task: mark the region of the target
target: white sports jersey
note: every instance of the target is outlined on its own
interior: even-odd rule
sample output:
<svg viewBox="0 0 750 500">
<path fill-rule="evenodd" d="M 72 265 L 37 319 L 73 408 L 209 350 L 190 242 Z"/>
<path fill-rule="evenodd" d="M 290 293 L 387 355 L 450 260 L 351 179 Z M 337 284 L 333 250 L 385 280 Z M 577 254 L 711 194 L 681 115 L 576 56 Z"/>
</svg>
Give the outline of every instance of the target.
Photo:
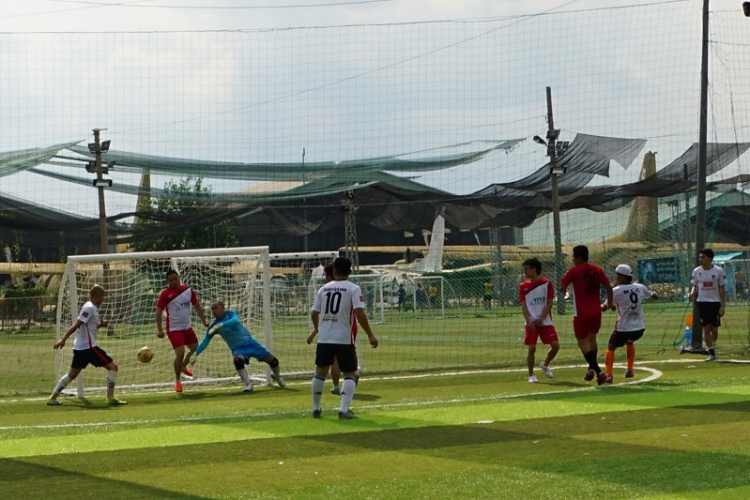
<svg viewBox="0 0 750 500">
<path fill-rule="evenodd" d="M 97 345 L 96 338 L 97 327 L 99 323 L 99 314 L 98 307 L 90 301 L 85 303 L 80 312 L 77 319 L 83 323 L 79 328 L 74 339 L 73 350 L 84 350 L 89 349 Z"/>
<path fill-rule="evenodd" d="M 624 284 L 614 287 L 613 292 L 614 304 L 616 305 L 619 317 L 616 327 L 616 330 L 620 332 L 632 332 L 646 329 L 643 313 L 643 304 L 644 300 L 653 296 L 654 292 L 642 284 L 634 283 L 629 284 Z"/>
<path fill-rule="evenodd" d="M 169 286 L 161 292 L 156 307 L 167 311 L 167 333 L 186 330 L 191 329 L 191 304 L 195 304 L 198 302 L 196 294 L 192 288 L 183 284 L 177 289 L 173 289 Z"/>
<path fill-rule="evenodd" d="M 537 281 L 526 280 L 520 284 L 519 293 L 519 301 L 525 301 L 531 320 L 539 319 L 545 311 L 549 302 L 554 298 L 554 292 L 552 283 L 546 278 L 541 278 Z M 551 315 L 547 314 L 542 323 L 542 326 L 548 326 L 553 325 Z"/>
<path fill-rule="evenodd" d="M 319 290 L 312 309 L 320 313 L 318 327 L 319 335 L 318 342 L 326 344 L 353 344 L 355 339 L 351 329 L 355 320 L 354 309 L 364 309 L 364 302 L 361 290 L 359 286 L 347 280 L 332 281 L 322 286 Z"/>
<path fill-rule="evenodd" d="M 719 291 L 719 286 L 725 286 L 726 282 L 726 277 L 723 268 L 713 265 L 710 270 L 705 270 L 701 265 L 695 268 L 692 275 L 692 283 L 698 287 L 698 291 L 697 302 L 721 302 Z"/>
</svg>

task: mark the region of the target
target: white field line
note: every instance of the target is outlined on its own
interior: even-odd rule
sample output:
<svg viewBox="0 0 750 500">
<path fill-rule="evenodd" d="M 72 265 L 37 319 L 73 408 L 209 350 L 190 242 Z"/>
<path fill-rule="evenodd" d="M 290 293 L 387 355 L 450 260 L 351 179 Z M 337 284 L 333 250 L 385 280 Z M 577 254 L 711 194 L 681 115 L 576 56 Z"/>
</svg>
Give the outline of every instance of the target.
<svg viewBox="0 0 750 500">
<path fill-rule="evenodd" d="M 205 422 L 225 420 L 242 417 L 262 418 L 267 417 L 294 417 L 299 416 L 300 412 L 243 413 L 239 412 L 232 414 L 220 416 L 181 417 L 162 419 L 148 419 L 102 422 L 5 426 L 0 426 L 0 431 L 47 429 L 84 428 L 150 425 L 183 422 Z M 500 394 L 478 397 L 454 398 L 448 399 L 384 404 L 362 405 L 356 407 L 371 410 L 391 410 L 466 403 L 477 403 L 546 395 L 562 394 L 595 390 L 597 385 L 554 391 L 549 391 L 519 394 Z M 660 378 L 663 374 L 660 370 L 640 366 L 635 368 L 650 373 L 649 377 L 619 384 L 617 385 L 633 385 L 646 383 Z M 438 377 L 443 376 L 485 373 L 496 373 L 525 372 L 527 369 L 511 369 L 501 370 L 491 370 L 464 372 L 454 372 L 450 374 L 433 374 Z M 416 376 L 369 378 L 366 380 L 392 380 L 416 378 L 424 378 L 424 374 Z M 557 367 L 557 369 L 586 367 L 586 365 L 575 365 L 573 366 Z M 298 385 L 309 385 L 309 383 L 299 383 Z"/>
<path fill-rule="evenodd" d="M 521 373 L 526 372 L 528 368 L 506 368 L 502 369 L 483 369 L 449 372 L 427 373 L 389 376 L 366 376 L 367 381 L 392 381 L 460 376 L 511 373 Z M 676 363 L 703 363 L 698 359 L 671 359 L 667 360 L 643 361 L 634 362 L 636 366 L 641 365 Z M 34 402 L 45 401 L 48 397 L 33 397 L 29 398 L 0 399 L 0 405 L 5 404 L 23 402 Z M 583 364 L 569 365 L 553 366 L 554 370 L 581 368 L 588 368 Z M 287 386 L 310 386 L 311 380 L 287 382 Z M 726 363 L 746 363 L 750 364 L 750 360 L 719 359 L 715 362 Z M 203 391 L 226 390 L 226 386 L 204 386 Z M 163 391 L 148 390 L 147 394 L 174 394 L 173 390 L 168 389 Z M 71 396 L 71 392 L 63 392 L 62 396 Z M 261 383 L 266 380 L 253 378 L 253 380 Z M 171 384 L 157 384 L 170 388 Z M 186 381 L 182 383 L 193 385 L 191 381 Z M 622 364 L 615 364 L 616 367 L 622 367 Z M 237 380 L 238 386 L 241 381 Z M 221 380 L 231 380 L 227 378 Z M 626 385 L 622 383 L 618 385 Z"/>
</svg>

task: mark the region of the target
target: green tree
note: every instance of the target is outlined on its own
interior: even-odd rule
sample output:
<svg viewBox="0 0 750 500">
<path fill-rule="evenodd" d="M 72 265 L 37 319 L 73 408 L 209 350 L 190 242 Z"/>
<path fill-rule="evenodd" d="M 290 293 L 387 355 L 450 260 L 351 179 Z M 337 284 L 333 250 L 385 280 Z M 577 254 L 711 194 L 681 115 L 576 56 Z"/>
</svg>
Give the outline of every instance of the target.
<svg viewBox="0 0 750 500">
<path fill-rule="evenodd" d="M 170 181 L 165 184 L 163 195 L 156 199 L 151 198 L 139 201 L 138 212 L 151 212 L 154 217 L 139 217 L 135 225 L 135 234 L 142 239 L 132 245 L 135 251 L 157 251 L 202 248 L 229 247 L 236 245 L 237 241 L 232 228 L 233 222 L 229 220 L 208 225 L 182 225 L 192 217 L 212 207 L 212 187 L 204 185 L 202 178 L 187 177 L 176 182 Z"/>
</svg>

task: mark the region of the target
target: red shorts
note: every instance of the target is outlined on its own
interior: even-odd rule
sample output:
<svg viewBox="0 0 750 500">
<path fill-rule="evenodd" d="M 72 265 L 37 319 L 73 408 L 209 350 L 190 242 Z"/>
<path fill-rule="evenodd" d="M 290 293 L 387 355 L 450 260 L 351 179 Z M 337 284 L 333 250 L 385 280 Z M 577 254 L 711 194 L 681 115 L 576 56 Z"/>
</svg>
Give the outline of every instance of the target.
<svg viewBox="0 0 750 500">
<path fill-rule="evenodd" d="M 541 339 L 542 343 L 546 345 L 558 340 L 558 336 L 555 327 L 552 325 L 547 325 L 531 330 L 527 325 L 525 328 L 525 338 L 524 345 L 536 345 L 538 339 Z"/>
<path fill-rule="evenodd" d="M 585 316 L 576 316 L 573 318 L 574 334 L 577 339 L 586 339 L 589 335 L 598 333 L 601 327 L 601 314 L 597 315 Z"/>
<path fill-rule="evenodd" d="M 191 328 L 186 330 L 170 331 L 167 335 L 174 349 L 184 346 L 198 343 L 197 337 L 193 329 Z"/>
</svg>

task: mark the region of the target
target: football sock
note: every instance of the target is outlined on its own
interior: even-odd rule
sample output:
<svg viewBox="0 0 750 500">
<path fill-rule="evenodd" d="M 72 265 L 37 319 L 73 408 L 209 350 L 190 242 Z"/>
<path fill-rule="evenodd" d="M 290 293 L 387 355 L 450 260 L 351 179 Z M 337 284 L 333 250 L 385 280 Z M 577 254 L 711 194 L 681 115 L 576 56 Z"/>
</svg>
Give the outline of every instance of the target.
<svg viewBox="0 0 750 500">
<path fill-rule="evenodd" d="M 340 411 L 345 412 L 349 410 L 351 402 L 354 396 L 356 385 L 355 378 L 346 376 L 342 385 L 341 394 Z"/>
<path fill-rule="evenodd" d="M 68 374 L 65 374 L 58 382 L 54 389 L 53 394 L 60 394 L 65 387 L 70 383 L 71 379 Z"/>
<path fill-rule="evenodd" d="M 627 370 L 629 371 L 633 371 L 635 358 L 635 350 L 636 352 L 635 345 L 626 345 L 627 359 Z"/>
<path fill-rule="evenodd" d="M 325 383 L 325 378 L 320 377 L 317 375 L 315 375 L 312 380 L 312 397 L 313 409 L 320 409 L 320 404 L 322 397 L 324 387 Z"/>
<path fill-rule="evenodd" d="M 606 374 L 611 376 L 612 374 L 613 376 L 613 366 L 615 357 L 615 353 L 614 350 L 608 349 L 607 349 L 605 353 L 606 370 Z"/>
<path fill-rule="evenodd" d="M 244 368 L 237 370 L 238 373 L 241 379 L 246 385 L 250 383 L 250 378 L 246 368 L 242 367 Z"/>
<path fill-rule="evenodd" d="M 591 350 L 583 356 L 589 364 L 589 369 L 594 370 L 597 375 L 601 373 L 601 369 L 597 361 L 598 350 Z"/>
<path fill-rule="evenodd" d="M 116 383 L 116 378 L 117 372 L 115 371 L 109 370 L 107 373 L 106 377 L 107 383 L 107 391 L 114 390 Z"/>
</svg>

